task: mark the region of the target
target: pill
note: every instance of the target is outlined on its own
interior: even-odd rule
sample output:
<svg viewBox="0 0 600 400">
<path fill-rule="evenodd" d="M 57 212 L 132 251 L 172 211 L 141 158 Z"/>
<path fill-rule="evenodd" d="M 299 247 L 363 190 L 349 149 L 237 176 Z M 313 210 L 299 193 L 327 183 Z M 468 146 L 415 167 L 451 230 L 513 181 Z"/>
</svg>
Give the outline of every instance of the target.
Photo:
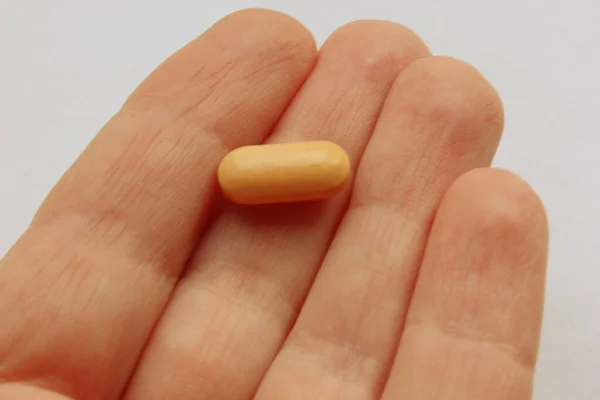
<svg viewBox="0 0 600 400">
<path fill-rule="evenodd" d="M 334 143 L 326 141 L 305 142 L 248 146 L 240 147 L 227 154 L 221 162 L 218 169 L 218 180 L 224 196 L 231 201 L 240 204 L 264 204 L 322 200 L 337 194 L 344 188 L 350 173 L 350 162 L 347 154 L 341 147 Z"/>
</svg>

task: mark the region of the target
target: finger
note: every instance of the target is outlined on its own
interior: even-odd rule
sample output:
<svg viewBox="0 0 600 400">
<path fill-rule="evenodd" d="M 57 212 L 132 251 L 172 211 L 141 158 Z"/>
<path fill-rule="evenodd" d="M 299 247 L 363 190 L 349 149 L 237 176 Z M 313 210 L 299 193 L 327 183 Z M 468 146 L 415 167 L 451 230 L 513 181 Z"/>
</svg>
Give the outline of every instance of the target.
<svg viewBox="0 0 600 400">
<path fill-rule="evenodd" d="M 314 59 L 314 44 L 309 33 L 295 21 L 278 13 L 254 10 L 237 13 L 226 18 L 168 60 L 149 77 L 90 145 L 45 201 L 30 228 L 7 256 L 0 268 L 0 381 L 23 381 L 56 390 L 74 398 L 112 399 L 121 392 L 156 320 L 161 312 L 206 220 L 215 189 L 214 176 L 219 159 L 231 148 L 262 141 L 272 128 L 310 70 Z"/>
<path fill-rule="evenodd" d="M 502 170 L 482 169 L 464 175 L 449 190 L 438 212 L 428 245 L 398 353 L 383 399 L 409 398 L 417 400 L 436 399 L 461 400 L 490 399 L 525 400 L 531 398 L 532 380 L 538 345 L 543 303 L 544 280 L 547 250 L 547 223 L 541 203 L 529 186 L 518 177 Z"/>
<path fill-rule="evenodd" d="M 277 351 L 297 313 L 346 204 L 349 191 L 325 204 L 301 204 L 261 207 L 229 207 L 214 222 L 197 251 L 197 256 L 177 289 L 145 355 L 127 398 L 148 400 L 168 397 L 180 399 L 250 399 L 266 369 Z M 389 88 L 401 69 L 412 60 L 428 52 L 417 36 L 400 26 L 386 22 L 362 21 L 347 25 L 332 35 L 322 49 L 315 69 L 284 116 L 269 142 L 324 139 L 336 142 L 347 150 L 353 163 L 357 162 L 368 140 Z"/>
<path fill-rule="evenodd" d="M 388 96 L 373 136 L 366 150 L 358 171 L 352 200 L 294 328 L 270 369 L 257 395 L 257 400 L 320 398 L 352 400 L 378 399 L 390 367 L 401 329 L 432 217 L 441 195 L 459 174 L 472 168 L 490 163 L 502 130 L 502 110 L 497 94 L 476 70 L 460 61 L 441 57 L 429 57 L 414 62 L 401 73 Z"/>
</svg>

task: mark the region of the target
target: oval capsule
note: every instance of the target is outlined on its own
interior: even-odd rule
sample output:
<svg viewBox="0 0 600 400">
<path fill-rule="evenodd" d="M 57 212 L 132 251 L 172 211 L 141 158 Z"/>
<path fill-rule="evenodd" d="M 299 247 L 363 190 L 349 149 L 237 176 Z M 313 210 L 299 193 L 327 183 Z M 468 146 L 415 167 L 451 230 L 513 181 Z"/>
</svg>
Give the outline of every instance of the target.
<svg viewBox="0 0 600 400">
<path fill-rule="evenodd" d="M 227 154 L 221 162 L 218 169 L 218 180 L 225 197 L 237 204 L 265 204 L 321 200 L 333 196 L 342 190 L 346 183 L 350 174 L 350 161 L 345 151 L 335 143 L 324 141 L 261 145 L 240 147 Z"/>
</svg>

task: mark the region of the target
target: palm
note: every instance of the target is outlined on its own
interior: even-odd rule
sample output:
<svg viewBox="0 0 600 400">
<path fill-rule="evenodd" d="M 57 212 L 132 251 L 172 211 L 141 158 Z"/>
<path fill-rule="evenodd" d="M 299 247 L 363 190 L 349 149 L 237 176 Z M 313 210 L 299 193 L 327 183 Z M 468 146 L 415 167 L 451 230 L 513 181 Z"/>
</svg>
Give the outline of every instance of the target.
<svg viewBox="0 0 600 400">
<path fill-rule="evenodd" d="M 495 92 L 474 69 L 456 60 L 428 56 L 428 49 L 409 31 L 393 23 L 366 21 L 349 24 L 331 36 L 317 57 L 309 34 L 290 18 L 267 11 L 246 11 L 229 16 L 168 60 L 142 84 L 50 194 L 28 230 L 0 264 L 0 383 L 0 397 L 31 399 L 208 399 L 255 400 L 294 399 L 529 399 L 541 314 L 546 245 L 545 219 L 538 199 L 521 180 L 503 171 L 476 168 L 489 166 L 502 130 L 502 110 Z M 327 202 L 243 208 L 220 202 L 214 179 L 216 166 L 228 149 L 251 143 L 314 140 L 332 140 L 347 149 L 355 167 L 354 188 Z"/>
</svg>

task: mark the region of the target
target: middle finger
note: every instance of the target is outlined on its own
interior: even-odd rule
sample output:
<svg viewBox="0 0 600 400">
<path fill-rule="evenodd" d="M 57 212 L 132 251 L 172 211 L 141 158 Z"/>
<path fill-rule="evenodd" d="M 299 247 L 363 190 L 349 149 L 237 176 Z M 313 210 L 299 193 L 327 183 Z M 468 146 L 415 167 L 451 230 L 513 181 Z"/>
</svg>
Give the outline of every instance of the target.
<svg viewBox="0 0 600 400">
<path fill-rule="evenodd" d="M 251 398 L 295 319 L 347 203 L 350 189 L 325 204 L 311 203 L 248 208 L 231 205 L 214 221 L 199 248 L 187 274 L 182 280 L 157 329 L 131 387 L 130 398 L 151 400 L 156 398 L 201 399 L 246 399 Z M 285 142 L 323 139 L 336 142 L 347 150 L 352 163 L 356 165 L 368 141 L 390 86 L 403 68 L 416 59 L 428 55 L 427 49 L 413 33 L 398 25 L 386 22 L 362 21 L 350 24 L 337 31 L 324 45 L 314 71 L 278 125 L 268 142 Z"/>
</svg>

